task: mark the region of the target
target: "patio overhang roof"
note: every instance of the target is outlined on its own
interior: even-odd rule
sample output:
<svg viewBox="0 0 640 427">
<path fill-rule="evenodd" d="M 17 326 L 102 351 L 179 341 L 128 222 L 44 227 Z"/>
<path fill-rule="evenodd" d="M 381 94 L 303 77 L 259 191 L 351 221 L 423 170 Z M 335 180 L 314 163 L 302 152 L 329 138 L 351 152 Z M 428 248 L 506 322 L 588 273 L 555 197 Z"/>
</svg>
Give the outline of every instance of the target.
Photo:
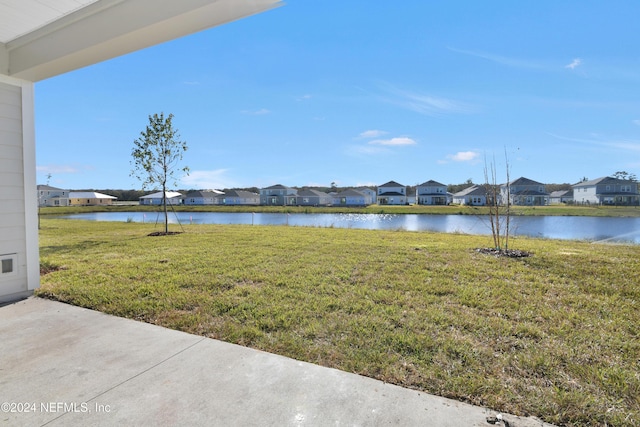
<svg viewBox="0 0 640 427">
<path fill-rule="evenodd" d="M 170 1 L 148 0 L 68 0 L 56 2 L 43 2 L 39 0 L 5 0 L 0 2 L 0 74 L 34 82 L 206 29 L 270 9 L 281 4 L 281 0 L 190 0 Z"/>
</svg>

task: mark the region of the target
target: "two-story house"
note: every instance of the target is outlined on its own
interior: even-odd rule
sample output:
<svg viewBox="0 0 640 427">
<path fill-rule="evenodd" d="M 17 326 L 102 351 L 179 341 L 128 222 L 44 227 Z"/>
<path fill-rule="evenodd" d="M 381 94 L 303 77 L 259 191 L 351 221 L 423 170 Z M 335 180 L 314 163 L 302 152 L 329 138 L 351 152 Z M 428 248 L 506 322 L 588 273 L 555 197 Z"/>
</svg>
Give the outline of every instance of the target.
<svg viewBox="0 0 640 427">
<path fill-rule="evenodd" d="M 380 205 L 403 205 L 407 204 L 406 186 L 405 186 L 394 181 L 390 181 L 378 187 L 377 192 L 377 203 Z"/>
<path fill-rule="evenodd" d="M 500 187 L 500 192 L 501 204 L 506 204 L 508 200 L 511 205 L 535 206 L 549 205 L 549 195 L 545 190 L 545 185 L 527 178 L 521 177 L 507 184 L 502 184 Z"/>
<path fill-rule="evenodd" d="M 260 205 L 282 206 L 289 205 L 294 206 L 297 202 L 297 189 L 278 184 L 272 186 L 260 189 Z"/>
<path fill-rule="evenodd" d="M 638 183 L 633 181 L 620 179 L 611 177 L 602 177 L 597 179 L 586 181 L 573 185 L 573 198 L 575 203 L 588 204 L 623 205 L 639 205 L 640 196 L 638 192 Z"/>
<path fill-rule="evenodd" d="M 448 199 L 447 186 L 433 180 L 429 180 L 421 184 L 416 187 L 416 203 L 419 205 L 447 205 L 449 201 Z"/>
<path fill-rule="evenodd" d="M 70 204 L 69 192 L 70 191 L 46 185 L 37 185 L 38 206 L 42 207 L 49 206 L 69 206 Z"/>
</svg>

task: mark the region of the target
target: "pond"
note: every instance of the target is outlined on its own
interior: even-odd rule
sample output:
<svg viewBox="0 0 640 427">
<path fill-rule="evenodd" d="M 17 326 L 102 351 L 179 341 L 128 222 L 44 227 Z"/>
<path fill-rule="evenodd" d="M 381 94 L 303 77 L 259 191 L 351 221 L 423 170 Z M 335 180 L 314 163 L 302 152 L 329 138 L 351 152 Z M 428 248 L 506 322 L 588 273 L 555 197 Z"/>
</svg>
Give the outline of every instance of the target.
<svg viewBox="0 0 640 427">
<path fill-rule="evenodd" d="M 382 214 L 354 214 L 332 213 L 309 214 L 299 213 L 232 213 L 210 212 L 176 212 L 169 215 L 170 224 L 240 224 L 300 226 L 421 231 L 491 235 L 488 217 L 468 215 Z M 587 217 L 579 216 L 512 216 L 512 235 L 557 239 L 582 240 L 598 242 L 616 242 L 640 244 L 640 218 Z M 60 216 L 58 218 L 103 221 L 163 223 L 163 217 L 160 213 L 126 212 L 101 212 Z"/>
</svg>

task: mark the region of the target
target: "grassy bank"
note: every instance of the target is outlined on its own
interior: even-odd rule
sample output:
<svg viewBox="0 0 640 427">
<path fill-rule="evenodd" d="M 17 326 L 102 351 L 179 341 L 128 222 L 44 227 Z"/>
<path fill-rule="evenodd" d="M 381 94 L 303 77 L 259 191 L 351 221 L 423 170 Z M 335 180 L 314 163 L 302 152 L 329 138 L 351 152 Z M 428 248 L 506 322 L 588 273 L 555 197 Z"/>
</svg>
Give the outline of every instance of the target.
<svg viewBox="0 0 640 427">
<path fill-rule="evenodd" d="M 274 226 L 187 225 L 183 234 L 160 237 L 146 237 L 158 228 L 148 224 L 69 221 L 42 218 L 41 255 L 43 265 L 63 268 L 45 275 L 37 295 L 272 352 L 511 413 L 537 416 L 549 422 L 571 426 L 631 426 L 640 424 L 640 286 L 640 246 L 610 245 L 513 238 L 512 247 L 533 252 L 534 257 L 519 259 L 496 258 L 478 253 L 472 249 L 490 245 L 488 236 Z"/>
<path fill-rule="evenodd" d="M 359 208 L 355 207 L 339 207 L 267 206 L 176 206 L 170 209 L 189 212 L 250 212 L 285 213 L 353 213 L 376 214 L 421 214 L 484 215 L 488 214 L 488 208 L 483 207 L 459 206 L 455 205 L 447 206 L 426 206 L 422 205 L 400 206 L 389 206 L 373 205 Z M 640 207 L 626 206 L 584 206 L 552 205 L 535 207 L 515 206 L 511 207 L 514 215 L 542 216 L 599 216 L 622 217 L 640 217 Z M 40 212 L 42 216 L 51 215 L 65 215 L 77 213 L 96 212 L 132 212 L 136 211 L 147 212 L 158 212 L 161 208 L 157 206 L 123 205 L 125 206 L 103 206 L 51 207 L 41 208 Z"/>
</svg>

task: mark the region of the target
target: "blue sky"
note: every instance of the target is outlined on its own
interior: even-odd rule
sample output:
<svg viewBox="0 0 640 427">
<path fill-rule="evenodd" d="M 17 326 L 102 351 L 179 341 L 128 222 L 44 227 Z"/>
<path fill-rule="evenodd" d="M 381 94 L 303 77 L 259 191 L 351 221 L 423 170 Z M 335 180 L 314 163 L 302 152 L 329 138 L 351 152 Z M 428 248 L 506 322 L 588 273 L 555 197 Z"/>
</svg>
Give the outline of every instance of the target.
<svg viewBox="0 0 640 427">
<path fill-rule="evenodd" d="M 476 0 L 379 2 L 359 0 L 288 0 L 284 7 L 37 83 L 36 88 L 36 128 L 38 181 L 66 189 L 140 189 L 140 183 L 130 176 L 133 143 L 154 113 L 174 113 L 174 125 L 189 146 L 183 162 L 192 172 L 179 180 L 177 188 L 265 187 L 273 184 L 339 186 L 379 185 L 392 180 L 411 186 L 431 179 L 447 184 L 484 181 L 484 160 L 495 158 L 499 181 L 504 180 L 505 151 L 512 179 L 522 176 L 545 183 L 574 183 L 585 177 L 593 179 L 623 170 L 640 176 L 640 34 L 637 26 L 640 4 L 637 0 L 583 0 L 519 2 L 503 0 L 480 2 Z"/>
</svg>

